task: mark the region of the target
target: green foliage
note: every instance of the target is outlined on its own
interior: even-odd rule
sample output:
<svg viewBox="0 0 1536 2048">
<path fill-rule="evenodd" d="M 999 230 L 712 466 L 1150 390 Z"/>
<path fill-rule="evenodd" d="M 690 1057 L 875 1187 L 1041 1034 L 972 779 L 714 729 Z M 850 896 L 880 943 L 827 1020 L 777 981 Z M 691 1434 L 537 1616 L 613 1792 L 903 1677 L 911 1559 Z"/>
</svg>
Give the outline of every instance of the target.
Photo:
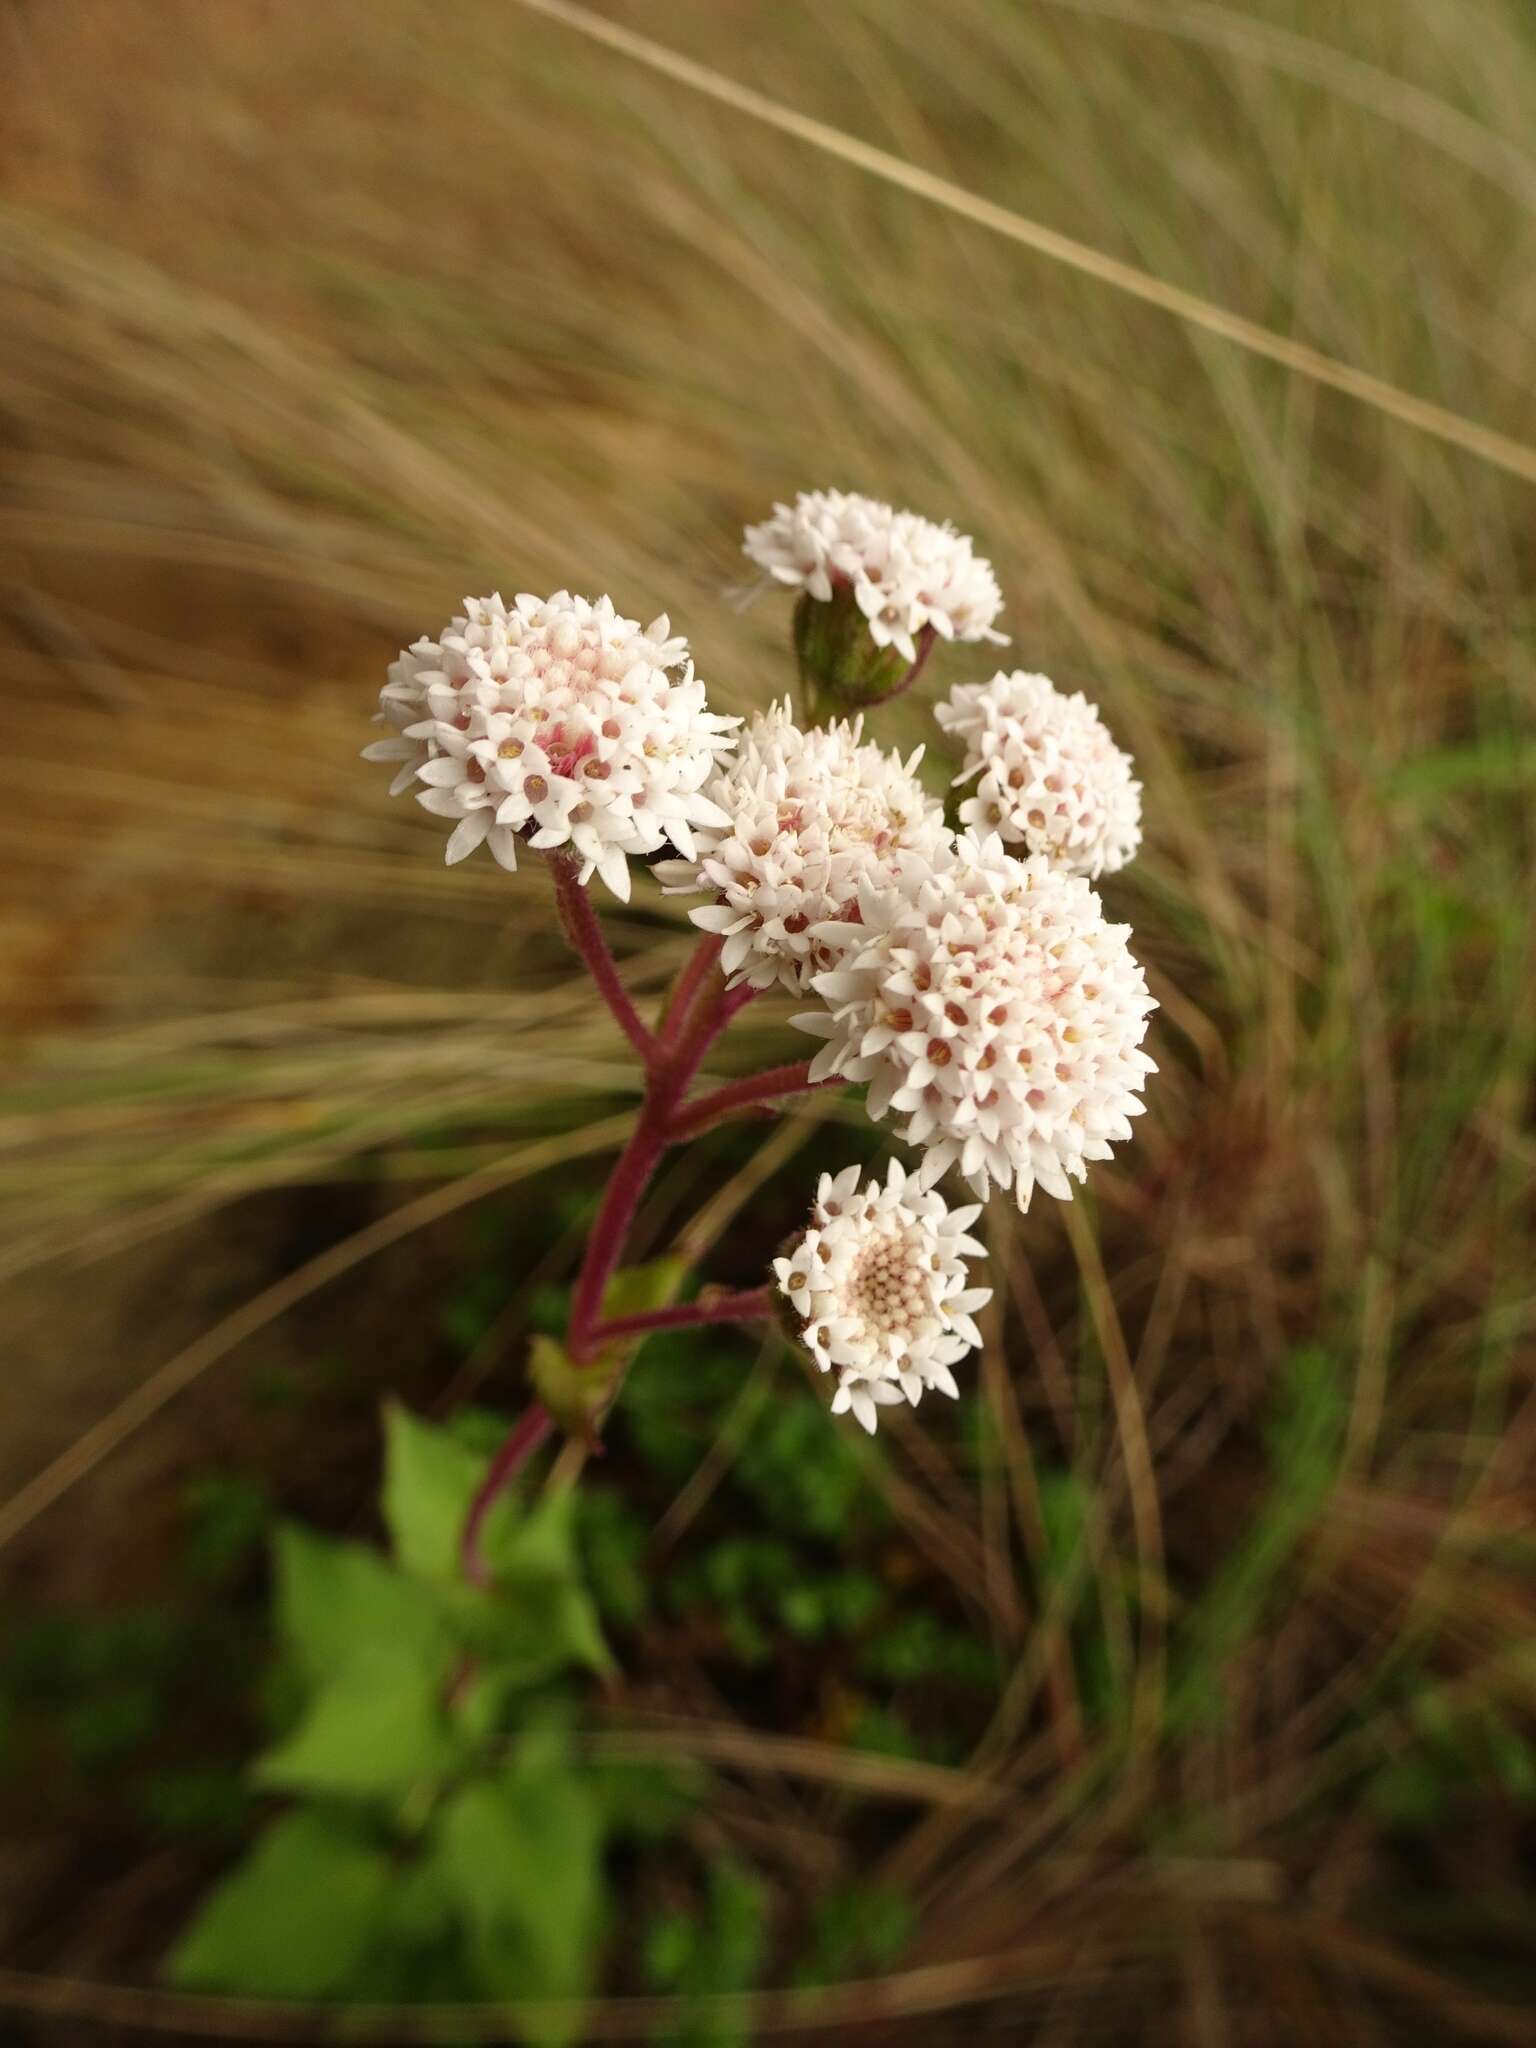
<svg viewBox="0 0 1536 2048">
<path fill-rule="evenodd" d="M 466 1508 L 485 1473 L 488 1459 L 450 1431 L 423 1423 L 400 1404 L 391 1401 L 385 1409 L 385 1463 L 381 1505 L 395 1560 L 405 1572 L 427 1580 L 454 1578 L 459 1570 L 458 1549 Z"/>
<path fill-rule="evenodd" d="M 389 1983 L 403 1996 L 432 1986 L 443 1995 L 564 2002 L 565 2012 L 531 2014 L 522 2038 L 556 2048 L 573 2039 L 601 1950 L 603 1854 L 609 1834 L 643 1832 L 646 1808 L 636 1789 L 581 1765 L 551 1705 L 561 1680 L 607 1666 L 607 1653 L 577 1555 L 573 1496 L 557 1494 L 523 1510 L 510 1501 L 487 1521 L 484 1555 L 492 1585 L 468 1587 L 459 1567 L 458 1537 L 486 1460 L 454 1430 L 435 1428 L 393 1406 L 387 1413 L 383 1508 L 392 1556 L 289 1525 L 275 1539 L 275 1614 L 288 1680 L 290 1725 L 253 1768 L 254 1783 L 307 1802 L 274 1821 L 209 1899 L 167 1963 L 179 1985 L 276 1996 L 358 1995 Z M 654 1778 L 647 1788 L 653 1822 L 661 1796 Z"/>
<path fill-rule="evenodd" d="M 651 1609 L 651 1586 L 644 1565 L 649 1532 L 644 1521 L 620 1495 L 608 1487 L 585 1485 L 575 1494 L 578 1544 L 593 1597 L 603 1620 L 630 1628 L 640 1626 Z"/>
<path fill-rule="evenodd" d="M 930 1610 L 916 1609 L 897 1618 L 870 1640 L 860 1652 L 860 1673 L 884 1686 L 907 1686 L 938 1680 L 979 1687 L 995 1686 L 998 1676 L 997 1660 L 990 1647 L 968 1630 L 946 1625 Z"/>
<path fill-rule="evenodd" d="M 326 1539 L 291 1524 L 278 1532 L 275 1550 L 277 1626 L 281 1640 L 305 1680 L 318 1688 L 355 1664 L 367 1665 L 382 1655 L 405 1657 L 442 1676 L 452 1651 L 452 1637 L 441 1608 L 431 1591 L 396 1569 L 377 1552 L 361 1544 Z"/>
<path fill-rule="evenodd" d="M 736 1466 L 737 1479 L 754 1504 L 773 1525 L 783 1524 L 846 1549 L 850 1537 L 885 1521 L 879 1495 L 869 1483 L 869 1464 L 879 1451 L 861 1437 L 856 1442 L 847 1432 L 828 1427 L 824 1405 L 804 1394 L 798 1399 L 776 1401 L 759 1419 L 739 1450 Z"/>
<path fill-rule="evenodd" d="M 811 1925 L 808 1951 L 795 1974 L 798 1982 L 809 1985 L 875 1974 L 893 1967 L 913 1933 L 914 1919 L 912 1904 L 901 1892 L 889 1886 L 859 1883 L 834 1891 L 818 1902 Z"/>
<path fill-rule="evenodd" d="M 449 1795 L 436 1821 L 431 1858 L 465 1934 L 466 1951 L 476 1983 L 485 1997 L 572 2000 L 570 2020 L 543 2022 L 526 2037 L 559 2048 L 579 2031 L 579 2000 L 593 1978 L 601 1919 L 602 1808 L 584 1774 L 574 1766 L 564 1739 L 552 1728 L 536 1728 L 519 1740 L 501 1774 L 463 1784 Z"/>
<path fill-rule="evenodd" d="M 272 1513 L 271 1495 L 265 1486 L 245 1475 L 208 1472 L 193 1477 L 182 1494 L 183 1519 L 182 1564 L 187 1576 L 200 1583 L 217 1584 L 226 1580 L 256 1552 L 268 1532 Z"/>
<path fill-rule="evenodd" d="M 149 1773 L 137 1789 L 137 1808 L 154 1827 L 172 1835 L 225 1835 L 238 1831 L 248 1820 L 252 1797 L 241 1775 L 223 1766 L 192 1766 Z"/>
<path fill-rule="evenodd" d="M 1407 1683 L 1405 1727 L 1368 1782 L 1367 1797 L 1371 1810 L 1389 1825 L 1418 1830 L 1441 1822 L 1458 1803 L 1493 1794 L 1521 1808 L 1536 1807 L 1536 1742 L 1490 1699 L 1476 1696 L 1460 1699 L 1421 1677 Z"/>
<path fill-rule="evenodd" d="M 766 1951 L 767 1897 L 761 1881 L 734 1859 L 724 1856 L 712 1864 L 702 1910 L 666 1915 L 649 1929 L 643 1960 L 648 1980 L 655 1989 L 680 1994 L 690 1999 L 742 1992 L 753 1988 Z M 685 2017 L 679 2030 L 670 2027 L 665 2039 L 676 2048 L 743 2048 L 750 2035 L 742 2024 L 701 2014 Z"/>
<path fill-rule="evenodd" d="M 189 1640 L 169 1607 L 143 1606 L 105 1615 L 56 1614 L 7 1624 L 0 1674 L 0 1711 L 9 1723 L 11 1760 L 20 1767 L 41 1743 L 61 1737 L 66 1758 L 80 1772 L 94 1778 L 118 1767 L 153 1736 L 165 1719 L 179 1677 L 189 1657 Z"/>
<path fill-rule="evenodd" d="M 612 1342 L 591 1359 L 578 1364 L 564 1351 L 562 1318 L 560 1335 L 540 1331 L 530 1345 L 529 1376 L 540 1398 L 569 1434 L 587 1433 L 636 1350 L 646 1341 L 644 1335 Z M 687 1262 L 665 1257 L 645 1265 L 624 1269 L 614 1275 L 603 1296 L 603 1318 L 613 1320 L 666 1305 L 676 1298 L 688 1275 Z"/>
<path fill-rule="evenodd" d="M 300 1810 L 275 1821 L 209 1901 L 168 1958 L 167 1969 L 174 1982 L 186 1989 L 229 1990 L 276 1998 L 311 1999 L 341 1993 L 348 1987 L 383 1917 L 394 1879 L 388 1855 L 345 1819 L 327 1813 Z"/>
</svg>

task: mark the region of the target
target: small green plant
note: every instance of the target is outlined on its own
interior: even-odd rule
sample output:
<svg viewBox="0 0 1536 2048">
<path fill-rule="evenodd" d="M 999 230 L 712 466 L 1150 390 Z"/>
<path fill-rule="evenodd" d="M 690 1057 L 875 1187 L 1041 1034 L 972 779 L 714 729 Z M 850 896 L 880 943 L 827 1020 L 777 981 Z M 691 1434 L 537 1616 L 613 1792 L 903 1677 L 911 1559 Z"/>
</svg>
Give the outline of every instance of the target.
<svg viewBox="0 0 1536 2048">
<path fill-rule="evenodd" d="M 583 1759 L 572 1729 L 578 1682 L 609 1671 L 611 1662 L 576 1548 L 574 1494 L 556 1491 L 532 1505 L 503 1492 L 481 1529 L 485 1583 L 466 1584 L 460 1561 L 460 1532 L 490 1460 L 452 1428 L 431 1426 L 397 1406 L 388 1409 L 382 1507 L 389 1553 L 289 1524 L 275 1538 L 275 1612 L 280 1662 L 272 1691 L 276 1738 L 251 1768 L 255 1788 L 286 1803 L 208 1900 L 169 1958 L 170 1977 L 184 1987 L 303 1999 L 429 1995 L 555 2003 L 528 2023 L 523 2038 L 553 2045 L 577 2038 L 581 2000 L 595 1982 L 605 1928 L 604 1856 L 613 1841 L 687 1809 L 670 1780 Z"/>
</svg>

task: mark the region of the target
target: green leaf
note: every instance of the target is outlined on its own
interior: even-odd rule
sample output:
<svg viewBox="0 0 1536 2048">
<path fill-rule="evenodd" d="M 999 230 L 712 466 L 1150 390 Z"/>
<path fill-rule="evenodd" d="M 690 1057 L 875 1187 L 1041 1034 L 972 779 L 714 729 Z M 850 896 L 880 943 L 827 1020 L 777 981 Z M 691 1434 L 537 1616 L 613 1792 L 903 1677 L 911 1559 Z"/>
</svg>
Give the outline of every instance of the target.
<svg viewBox="0 0 1536 2048">
<path fill-rule="evenodd" d="M 569 1487 L 544 1495 L 514 1519 L 508 1516 L 487 1532 L 485 1556 L 498 1582 L 509 1586 L 527 1582 L 578 1582 L 580 1569 L 575 1539 L 575 1491 Z"/>
<path fill-rule="evenodd" d="M 531 1644 L 557 1669 L 570 1662 L 601 1673 L 613 1668 L 595 1606 L 587 1589 L 575 1539 L 576 1499 L 569 1489 L 543 1498 L 520 1520 L 499 1519 L 487 1527 L 484 1554 L 495 1578 L 496 1592 L 484 1608 L 486 1635 L 480 1639 L 493 1655 L 526 1658 Z"/>
<path fill-rule="evenodd" d="M 166 1962 L 169 1979 L 184 1989 L 234 1992 L 265 1997 L 307 2000 L 344 1990 L 384 1911 L 392 1873 L 386 1857 L 330 1815 L 302 1811 L 275 1822 L 207 1901 Z"/>
<path fill-rule="evenodd" d="M 407 1573 L 430 1580 L 457 1576 L 459 1543 L 469 1507 L 490 1463 L 448 1430 L 429 1425 L 393 1401 L 385 1409 L 385 1469 L 381 1505 L 397 1563 Z"/>
<path fill-rule="evenodd" d="M 644 1340 L 643 1335 L 615 1341 L 587 1363 L 575 1364 L 555 1335 L 536 1334 L 530 1348 L 529 1375 L 544 1404 L 569 1433 L 581 1435 L 589 1432 L 594 1415 L 627 1362 Z M 664 1306 L 674 1300 L 689 1272 L 688 1261 L 670 1257 L 618 1271 L 609 1282 L 602 1301 L 602 1318 L 610 1320 Z"/>
<path fill-rule="evenodd" d="M 450 1769 L 459 1753 L 442 1705 L 440 1678 L 409 1655 L 381 1648 L 372 1655 L 356 1657 L 317 1692 L 296 1729 L 254 1766 L 257 1782 L 273 1789 L 314 1795 L 365 1798 L 403 1794 Z"/>
<path fill-rule="evenodd" d="M 423 1669 L 444 1676 L 454 1647 L 439 1608 L 426 1589 L 394 1569 L 380 1554 L 362 1545 L 330 1541 L 294 1524 L 279 1530 L 276 1543 L 276 1615 L 281 1638 L 310 1683 L 320 1684 L 354 1661 L 374 1656 L 381 1648 L 417 1661 Z"/>
<path fill-rule="evenodd" d="M 591 1790 L 570 1764 L 560 1737 L 542 1729 L 524 1738 L 503 1776 L 463 1786 L 445 1805 L 438 1824 L 437 1851 L 446 1886 L 456 1901 L 476 1979 L 488 1998 L 573 2000 L 569 2017 L 525 2029 L 524 2038 L 545 2048 L 562 2048 L 580 2035 L 580 2004 L 595 1976 L 601 1915 L 602 1820 Z"/>
<path fill-rule="evenodd" d="M 689 1262 L 675 1257 L 667 1257 L 639 1266 L 626 1268 L 616 1273 L 605 1291 L 602 1307 L 603 1319 L 611 1320 L 669 1305 L 675 1300 L 688 1275 Z"/>
<path fill-rule="evenodd" d="M 590 1432 L 593 1415 L 607 1386 L 610 1368 L 605 1354 L 585 1365 L 576 1365 L 557 1338 L 541 1333 L 534 1336 L 530 1345 L 528 1369 L 530 1381 L 544 1405 L 569 1435 L 586 1436 Z"/>
</svg>

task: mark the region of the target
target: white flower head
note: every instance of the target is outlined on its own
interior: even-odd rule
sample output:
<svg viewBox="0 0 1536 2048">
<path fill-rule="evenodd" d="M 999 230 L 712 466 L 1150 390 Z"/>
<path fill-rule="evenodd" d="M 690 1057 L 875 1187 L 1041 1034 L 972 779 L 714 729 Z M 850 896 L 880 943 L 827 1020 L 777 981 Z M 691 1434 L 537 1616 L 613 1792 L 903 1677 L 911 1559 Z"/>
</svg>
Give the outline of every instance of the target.
<svg viewBox="0 0 1536 2048">
<path fill-rule="evenodd" d="M 1043 675 L 1018 671 L 997 674 L 989 683 L 959 686 L 934 711 L 940 726 L 962 738 L 966 750 L 957 784 L 979 776 L 975 793 L 960 806 L 961 821 L 1089 878 L 1119 869 L 1134 855 L 1141 840 L 1141 785 L 1134 779 L 1132 758 L 1118 748 L 1094 705 L 1080 692 L 1062 693 Z"/>
<path fill-rule="evenodd" d="M 779 1285 L 801 1321 L 803 1340 L 821 1369 L 838 1374 L 832 1412 L 851 1411 L 867 1432 L 875 1431 L 878 1407 L 905 1400 L 915 1405 L 929 1387 L 955 1398 L 958 1391 L 950 1368 L 981 1340 L 973 1315 L 990 1299 L 992 1289 L 968 1287 L 965 1260 L 985 1248 L 966 1232 L 980 1213 L 979 1205 L 951 1211 L 937 1191 L 921 1187 L 893 1160 L 884 1186 L 875 1179 L 859 1190 L 857 1165 L 820 1179 L 810 1228 L 788 1256 L 773 1261 Z"/>
<path fill-rule="evenodd" d="M 702 791 L 739 720 L 710 714 L 682 637 L 673 637 L 665 614 L 644 628 L 617 613 L 607 596 L 593 602 L 562 591 L 547 599 L 520 594 L 509 608 L 499 596 L 471 600 L 438 640 L 419 640 L 392 665 L 380 699 L 380 716 L 397 734 L 366 749 L 368 757 L 401 761 L 395 791 L 420 781 L 419 802 L 453 823 L 446 858 L 454 863 L 485 842 L 502 866 L 514 868 L 519 838 L 539 850 L 567 848 L 580 859 L 583 884 L 596 871 L 616 896 L 629 897 L 629 857 L 651 854 L 670 841 L 684 855 L 694 854 L 692 826 L 729 823 Z"/>
<path fill-rule="evenodd" d="M 793 1020 L 828 1041 L 811 1064 L 812 1082 L 833 1074 L 869 1084 L 868 1111 L 876 1120 L 893 1111 L 906 1119 L 900 1135 L 926 1151 L 919 1177 L 930 1183 L 955 1163 L 979 1194 L 1010 1186 L 1023 1210 L 1036 1184 L 1064 1199 L 1089 1162 L 1109 1157 L 1112 1141 L 1127 1138 L 1152 1061 L 1139 1049 L 1154 1002 L 1127 943 L 1128 927 L 1108 924 L 1090 884 L 1038 858 L 1015 859 L 997 838 L 964 834 L 933 858 L 907 860 L 892 880 L 860 890 L 861 924 L 830 938 L 846 948 L 839 964 L 811 981 L 828 1008 Z"/>
<path fill-rule="evenodd" d="M 745 529 L 744 552 L 779 582 L 803 589 L 820 602 L 830 601 L 838 585 L 849 586 L 877 646 L 893 646 L 910 663 L 917 659 L 916 635 L 929 626 L 944 640 L 1007 642 L 993 625 L 1003 603 L 990 563 L 975 554 L 972 541 L 947 523 L 941 525 L 864 496 L 833 491 L 802 492 L 792 505 L 777 504 L 770 519 Z"/>
<path fill-rule="evenodd" d="M 888 870 L 904 855 L 928 853 L 947 837 L 942 808 L 915 776 L 922 748 L 905 760 L 862 740 L 862 720 L 798 729 L 787 702 L 757 716 L 742 736 L 738 752 L 719 767 L 705 792 L 730 821 L 726 827 L 699 826 L 697 860 L 660 862 L 655 872 L 668 891 L 708 891 L 715 900 L 690 912 L 696 926 L 723 937 L 721 966 L 734 983 L 806 991 L 810 975 L 833 964 L 836 955 L 812 938 L 814 928 L 853 915 L 861 882 Z"/>
</svg>

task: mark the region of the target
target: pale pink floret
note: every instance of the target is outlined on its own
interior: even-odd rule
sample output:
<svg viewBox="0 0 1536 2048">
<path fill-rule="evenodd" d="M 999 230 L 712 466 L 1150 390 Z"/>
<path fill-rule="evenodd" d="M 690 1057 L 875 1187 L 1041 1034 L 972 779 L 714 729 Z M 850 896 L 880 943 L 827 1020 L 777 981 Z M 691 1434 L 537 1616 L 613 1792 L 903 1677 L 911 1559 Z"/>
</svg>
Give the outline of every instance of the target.
<svg viewBox="0 0 1536 2048">
<path fill-rule="evenodd" d="M 730 821 L 726 827 L 703 825 L 696 830 L 697 858 L 659 863 L 655 872 L 668 891 L 708 892 L 712 900 L 689 913 L 696 926 L 723 939 L 721 966 L 733 983 L 805 992 L 811 975 L 834 963 L 830 950 L 812 940 L 812 928 L 852 915 L 862 881 L 892 870 L 899 858 L 933 849 L 947 834 L 941 804 L 925 791 L 916 773 L 922 749 L 904 759 L 862 739 L 862 721 L 799 729 L 786 702 L 756 717 L 742 736 L 737 752 L 718 769 L 705 792 Z"/>
<path fill-rule="evenodd" d="M 832 1413 L 851 1412 L 867 1432 L 875 1431 L 878 1407 L 906 1400 L 915 1406 L 929 1388 L 955 1398 L 958 1392 L 951 1367 L 982 1341 L 973 1316 L 991 1297 L 991 1289 L 968 1287 L 965 1259 L 983 1254 L 983 1246 L 967 1232 L 980 1213 L 979 1204 L 951 1211 L 937 1191 L 923 1188 L 892 1160 L 885 1185 L 873 1179 L 861 1191 L 857 1165 L 820 1179 L 810 1227 L 788 1255 L 773 1262 L 779 1286 L 800 1319 L 802 1338 L 820 1368 L 838 1375 Z"/>
<path fill-rule="evenodd" d="M 850 587 L 877 646 L 894 646 L 909 663 L 917 658 L 917 636 L 927 628 L 945 640 L 1007 642 L 993 627 L 1003 601 L 991 564 L 976 554 L 971 540 L 946 523 L 942 525 L 861 495 L 836 491 L 801 492 L 792 505 L 777 504 L 770 519 L 745 529 L 744 552 L 778 582 L 805 590 L 814 600 L 829 601 L 838 586 Z"/>
<path fill-rule="evenodd" d="M 538 850 L 569 849 L 580 861 L 583 884 L 596 872 L 618 897 L 629 897 L 629 862 L 670 844 L 686 856 L 694 853 L 692 827 L 729 822 L 702 791 L 740 719 L 711 715 L 682 638 L 672 636 L 665 615 L 644 628 L 617 613 L 608 597 L 593 602 L 561 592 L 547 599 L 520 594 L 509 608 L 499 596 L 472 600 L 439 639 L 418 641 L 393 664 L 380 698 L 380 717 L 396 734 L 366 749 L 368 757 L 400 761 L 395 791 L 418 783 L 422 806 L 453 823 L 446 859 L 457 862 L 484 842 L 503 867 L 515 868 L 519 840 Z"/>
<path fill-rule="evenodd" d="M 903 1117 L 901 1136 L 925 1151 L 920 1176 L 930 1182 L 955 1164 L 983 1198 L 992 1186 L 1012 1189 L 1021 1210 L 1037 1184 L 1065 1199 L 1090 1162 L 1110 1157 L 1111 1143 L 1128 1138 L 1151 1060 L 1140 1048 L 1154 1003 L 1128 944 L 1128 927 L 1108 924 L 1090 884 L 1038 858 L 1016 860 L 997 839 L 964 834 L 934 857 L 904 862 L 893 880 L 861 889 L 859 925 L 827 935 L 844 953 L 839 965 L 811 981 L 827 1008 L 796 1017 L 796 1024 L 827 1041 L 810 1066 L 812 1081 L 835 1075 L 868 1085 L 869 1115 Z"/>
<path fill-rule="evenodd" d="M 1141 839 L 1141 786 L 1134 778 L 1132 758 L 1118 748 L 1095 707 L 1080 692 L 1062 693 L 1044 675 L 1002 671 L 985 684 L 959 686 L 934 710 L 939 725 L 962 739 L 965 750 L 957 784 L 976 780 L 976 790 L 959 808 L 962 822 L 1091 879 L 1117 870 L 1134 856 Z"/>
</svg>

